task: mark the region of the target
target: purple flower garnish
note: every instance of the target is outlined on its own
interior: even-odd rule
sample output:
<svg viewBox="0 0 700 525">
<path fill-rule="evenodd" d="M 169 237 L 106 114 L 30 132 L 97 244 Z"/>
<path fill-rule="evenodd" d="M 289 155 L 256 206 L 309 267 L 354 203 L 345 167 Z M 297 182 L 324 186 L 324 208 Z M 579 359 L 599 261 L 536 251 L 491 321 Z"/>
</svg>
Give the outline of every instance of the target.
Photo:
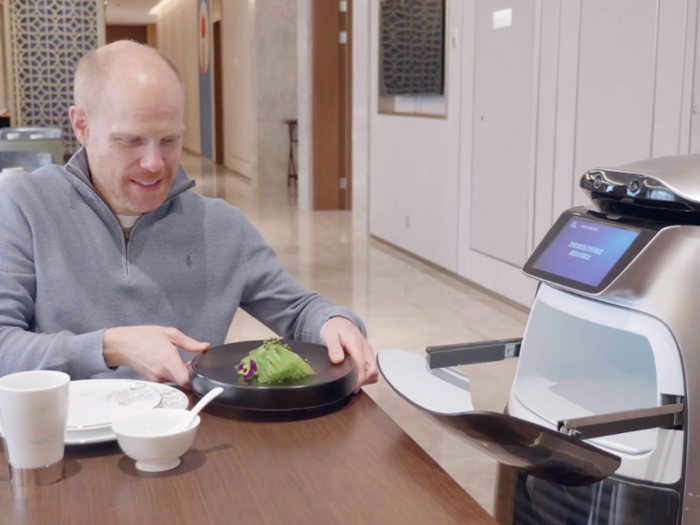
<svg viewBox="0 0 700 525">
<path fill-rule="evenodd" d="M 250 364 L 243 363 L 239 364 L 238 369 L 238 373 L 244 377 L 244 379 L 249 379 L 255 376 L 257 369 L 257 364 L 254 360 L 250 360 Z"/>
</svg>

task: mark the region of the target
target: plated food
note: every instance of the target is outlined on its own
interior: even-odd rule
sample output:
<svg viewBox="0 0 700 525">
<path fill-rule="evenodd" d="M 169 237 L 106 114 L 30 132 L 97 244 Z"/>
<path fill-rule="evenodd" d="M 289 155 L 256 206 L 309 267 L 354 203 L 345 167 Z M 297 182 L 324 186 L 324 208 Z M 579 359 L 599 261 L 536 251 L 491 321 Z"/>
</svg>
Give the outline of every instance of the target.
<svg viewBox="0 0 700 525">
<path fill-rule="evenodd" d="M 237 368 L 239 374 L 246 380 L 256 379 L 261 384 L 280 383 L 287 380 L 298 379 L 317 375 L 307 361 L 294 352 L 289 345 L 280 338 L 265 340 L 263 344 L 250 351 L 248 355 L 242 359 Z"/>
<path fill-rule="evenodd" d="M 246 411 L 258 412 L 297 413 L 301 411 L 332 410 L 339 406 L 352 395 L 357 386 L 357 375 L 353 360 L 349 358 L 337 364 L 331 361 L 327 347 L 314 343 L 276 338 L 262 340 L 241 341 L 213 347 L 192 359 L 190 380 L 192 391 L 200 398 L 217 386 L 225 389 L 212 404 L 223 405 Z"/>
</svg>

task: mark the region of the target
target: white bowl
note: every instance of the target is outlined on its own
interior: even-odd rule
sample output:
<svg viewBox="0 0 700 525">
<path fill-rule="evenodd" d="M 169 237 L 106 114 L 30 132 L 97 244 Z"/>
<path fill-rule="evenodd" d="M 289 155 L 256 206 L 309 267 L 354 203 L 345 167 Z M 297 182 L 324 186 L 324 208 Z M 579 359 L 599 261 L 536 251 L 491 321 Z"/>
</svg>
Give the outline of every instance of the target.
<svg viewBox="0 0 700 525">
<path fill-rule="evenodd" d="M 115 420 L 112 424 L 112 428 L 116 436 L 120 447 L 125 454 L 136 461 L 136 468 L 146 472 L 163 472 L 177 467 L 180 463 L 180 457 L 186 453 L 193 443 L 200 420 L 198 415 L 188 429 L 174 434 L 169 434 L 175 426 L 189 415 L 189 411 L 182 409 L 154 408 L 125 416 Z"/>
</svg>

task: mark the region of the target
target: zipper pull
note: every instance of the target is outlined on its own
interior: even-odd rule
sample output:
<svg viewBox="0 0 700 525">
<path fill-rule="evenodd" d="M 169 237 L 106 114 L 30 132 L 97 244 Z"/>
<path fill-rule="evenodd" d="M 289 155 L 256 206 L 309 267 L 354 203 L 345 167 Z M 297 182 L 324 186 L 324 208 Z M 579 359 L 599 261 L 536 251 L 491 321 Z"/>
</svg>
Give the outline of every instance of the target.
<svg viewBox="0 0 700 525">
<path fill-rule="evenodd" d="M 129 240 L 130 234 L 130 230 L 124 230 L 124 237 L 126 242 L 130 241 Z"/>
</svg>

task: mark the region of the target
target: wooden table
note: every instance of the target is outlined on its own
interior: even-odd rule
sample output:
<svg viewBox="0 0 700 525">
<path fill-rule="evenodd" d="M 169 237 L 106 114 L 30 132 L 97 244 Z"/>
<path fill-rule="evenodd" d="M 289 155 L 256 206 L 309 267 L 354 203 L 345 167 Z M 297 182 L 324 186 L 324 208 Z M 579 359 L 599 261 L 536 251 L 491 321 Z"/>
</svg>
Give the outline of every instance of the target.
<svg viewBox="0 0 700 525">
<path fill-rule="evenodd" d="M 250 422 L 215 413 L 205 413 L 195 441 L 177 469 L 162 474 L 143 474 L 135 469 L 133 460 L 123 455 L 116 443 L 66 448 L 66 477 L 58 483 L 44 487 L 18 488 L 8 482 L 4 453 L 0 457 L 0 524 L 76 524 L 80 525 L 137 524 L 232 524 L 277 525 L 386 524 L 492 525 L 496 522 L 364 393 L 359 393 L 347 406 L 336 412 L 319 418 L 290 422 Z"/>
</svg>

